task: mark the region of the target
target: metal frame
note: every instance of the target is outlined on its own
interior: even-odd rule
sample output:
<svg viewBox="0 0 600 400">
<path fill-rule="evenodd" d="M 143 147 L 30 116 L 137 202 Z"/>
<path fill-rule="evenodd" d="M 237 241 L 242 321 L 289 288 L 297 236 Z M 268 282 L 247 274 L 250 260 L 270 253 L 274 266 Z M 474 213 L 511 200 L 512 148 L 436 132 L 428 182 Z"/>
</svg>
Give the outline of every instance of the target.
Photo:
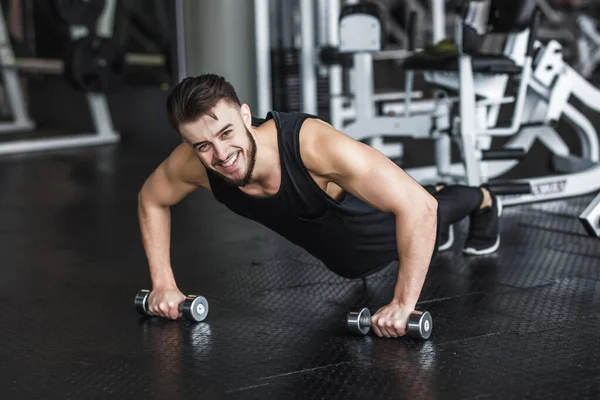
<svg viewBox="0 0 600 400">
<path fill-rule="evenodd" d="M 69 135 L 64 137 L 28 139 L 14 141 L 0 142 L 0 154 L 9 154 L 98 145 L 111 144 L 120 141 L 120 136 L 114 129 L 106 97 L 102 94 L 92 93 L 86 93 L 86 99 L 89 105 L 96 133 L 91 134 Z M 0 124 L 0 133 L 28 132 L 35 130 L 35 123 L 30 117 L 19 78 L 18 64 L 11 46 L 7 31 L 5 17 L 0 7 L 0 64 L 7 67 L 2 67 L 2 75 L 6 90 L 6 94 L 12 111 L 13 121 Z M 86 34 L 86 30 L 75 26 L 70 32 L 73 38 Z M 101 33 L 106 33 L 107 19 L 105 15 L 100 22 Z M 108 0 L 107 5 L 110 10 L 114 10 L 114 0 Z M 56 73 L 57 67 L 48 68 L 49 73 Z M 44 68 L 38 68 L 39 71 L 44 71 Z"/>
</svg>

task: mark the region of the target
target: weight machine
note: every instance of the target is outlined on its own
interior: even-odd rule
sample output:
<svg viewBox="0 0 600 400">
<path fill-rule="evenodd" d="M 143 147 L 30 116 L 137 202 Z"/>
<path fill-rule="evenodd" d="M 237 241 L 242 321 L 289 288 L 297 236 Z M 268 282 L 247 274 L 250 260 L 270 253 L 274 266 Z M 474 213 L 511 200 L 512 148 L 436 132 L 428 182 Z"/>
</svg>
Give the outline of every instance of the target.
<svg viewBox="0 0 600 400">
<path fill-rule="evenodd" d="M 4 15 L 0 8 L 0 61 L 7 98 L 13 115 L 13 121 L 0 124 L 0 133 L 26 132 L 35 130 L 35 124 L 28 112 L 24 94 L 20 82 L 19 71 L 28 72 L 37 72 L 53 74 L 65 74 L 65 64 L 59 60 L 16 59 L 10 43 Z M 114 128 L 105 94 L 88 92 L 86 96 L 96 130 L 96 134 L 70 135 L 66 137 L 61 137 L 17 140 L 0 143 L 0 154 L 18 153 L 85 146 L 115 143 L 121 139 Z M 71 36 L 74 40 L 84 37 L 88 34 L 88 26 L 74 25 L 71 29 Z M 114 8 L 115 0 L 108 0 L 107 11 L 98 29 L 110 24 L 110 10 Z"/>
<path fill-rule="evenodd" d="M 8 34 L 5 16 L 0 8 L 0 65 L 6 97 L 12 116 L 12 120 L 0 123 L 0 134 L 16 133 L 21 134 L 33 134 L 36 126 L 29 113 L 20 81 L 20 73 L 39 73 L 61 75 L 77 89 L 83 92 L 89 107 L 95 132 L 91 133 L 67 135 L 62 137 L 30 138 L 0 141 L 0 154 L 9 154 L 98 145 L 113 144 L 120 141 L 120 136 L 113 125 L 106 94 L 119 88 L 128 65 L 160 66 L 164 64 L 164 58 L 142 54 L 125 54 L 111 38 L 117 4 L 117 0 L 89 0 L 82 2 L 47 1 L 47 5 L 56 21 L 68 27 L 71 41 L 71 50 L 64 59 L 16 58 Z"/>
<path fill-rule="evenodd" d="M 485 183 L 501 196 L 504 205 L 514 205 L 579 196 L 600 190 L 600 148 L 596 131 L 588 119 L 568 101 L 573 96 L 593 110 L 600 111 L 600 92 L 563 61 L 561 44 L 554 40 L 543 46 L 535 37 L 539 11 L 534 0 L 510 5 L 518 9 L 520 20 L 502 20 L 502 9 L 490 13 L 490 7 L 499 7 L 499 2 L 469 2 L 464 18 L 458 21 L 455 51 L 435 53 L 422 50 L 404 58 L 404 68 L 407 73 L 406 101 L 400 102 L 387 102 L 377 98 L 372 88 L 373 62 L 387 55 L 382 49 L 382 29 L 377 7 L 365 3 L 345 6 L 340 13 L 340 52 L 353 55 L 351 76 L 354 98 L 351 104 L 355 114 L 355 119 L 340 129 L 357 140 L 369 141 L 384 136 L 432 139 L 436 141 L 436 166 L 406 170 L 418 181 L 427 183 L 443 181 L 461 183 L 476 186 Z M 563 174 L 510 181 L 493 180 L 514 167 L 526 155 L 537 139 L 551 151 L 555 168 Z M 415 100 L 410 97 L 412 76 L 416 71 L 423 72 L 426 82 L 439 88 L 443 95 L 429 100 Z M 502 54 L 482 54 L 469 43 L 480 43 L 483 35 L 490 33 L 488 26 L 495 32 L 506 34 L 507 38 Z M 562 118 L 574 128 L 581 143 L 582 153 L 580 157 L 574 156 L 553 125 Z M 580 217 L 589 232 L 600 233 L 597 219 L 600 212 L 600 200 L 596 199 Z M 511 105 L 514 113 L 508 126 L 497 125 L 501 105 Z M 461 163 L 451 164 L 450 147 L 452 141 L 459 145 Z M 517 77 L 518 86 L 514 95 L 507 95 L 510 79 Z M 508 139 L 502 148 L 491 148 L 493 137 Z"/>
</svg>

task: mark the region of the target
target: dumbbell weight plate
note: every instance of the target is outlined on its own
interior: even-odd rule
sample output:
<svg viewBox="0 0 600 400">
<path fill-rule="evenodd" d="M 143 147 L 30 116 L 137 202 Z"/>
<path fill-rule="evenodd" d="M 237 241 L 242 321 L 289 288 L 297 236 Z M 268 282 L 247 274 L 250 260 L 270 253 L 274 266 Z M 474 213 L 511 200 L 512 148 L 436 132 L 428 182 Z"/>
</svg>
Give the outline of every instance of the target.
<svg viewBox="0 0 600 400">
<path fill-rule="evenodd" d="M 204 320 L 208 314 L 209 308 L 207 300 L 203 296 L 188 295 L 182 304 L 181 310 L 185 318 L 189 320 L 199 322 Z"/>
<path fill-rule="evenodd" d="M 357 334 L 366 335 L 370 332 L 370 321 L 371 315 L 370 311 L 366 308 L 357 308 L 350 311 L 347 316 L 347 326 L 350 332 Z"/>
<path fill-rule="evenodd" d="M 143 289 L 138 292 L 136 296 L 134 301 L 136 309 L 140 314 L 145 316 L 149 316 L 150 314 L 147 309 L 147 301 L 150 291 L 146 289 Z"/>
<path fill-rule="evenodd" d="M 432 332 L 433 327 L 433 323 L 431 315 L 429 312 L 422 312 L 414 311 L 409 318 L 407 329 L 407 334 L 413 337 L 421 338 L 425 340 L 429 338 Z"/>
</svg>

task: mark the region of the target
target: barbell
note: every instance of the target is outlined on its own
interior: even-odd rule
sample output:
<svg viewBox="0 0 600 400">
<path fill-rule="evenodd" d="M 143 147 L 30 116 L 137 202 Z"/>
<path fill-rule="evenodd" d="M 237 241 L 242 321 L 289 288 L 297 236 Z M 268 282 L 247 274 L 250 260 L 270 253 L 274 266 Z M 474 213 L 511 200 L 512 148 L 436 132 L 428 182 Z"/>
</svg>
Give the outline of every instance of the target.
<svg viewBox="0 0 600 400">
<path fill-rule="evenodd" d="M 64 74 L 68 82 L 77 89 L 88 92 L 109 93 L 119 88 L 127 72 L 127 66 L 162 67 L 166 65 L 166 58 L 161 54 L 125 53 L 112 38 L 89 35 L 72 42 L 63 59 L 21 58 L 15 58 L 13 62 L 0 64 L 1 69 L 16 69 L 23 72 L 55 74 Z"/>
</svg>

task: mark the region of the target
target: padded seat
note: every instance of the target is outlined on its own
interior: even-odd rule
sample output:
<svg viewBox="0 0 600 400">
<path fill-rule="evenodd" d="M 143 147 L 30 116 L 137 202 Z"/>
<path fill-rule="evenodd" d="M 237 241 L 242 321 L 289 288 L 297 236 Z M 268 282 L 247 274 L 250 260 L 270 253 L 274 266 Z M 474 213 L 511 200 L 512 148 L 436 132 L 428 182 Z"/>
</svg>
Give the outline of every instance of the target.
<svg viewBox="0 0 600 400">
<path fill-rule="evenodd" d="M 458 57 L 457 53 L 433 53 L 425 51 L 420 51 L 405 59 L 402 69 L 409 70 L 449 71 L 458 71 Z M 505 74 L 519 74 L 523 70 L 513 60 L 501 54 L 477 54 L 472 57 L 472 62 L 473 72 L 478 73 Z"/>
</svg>

